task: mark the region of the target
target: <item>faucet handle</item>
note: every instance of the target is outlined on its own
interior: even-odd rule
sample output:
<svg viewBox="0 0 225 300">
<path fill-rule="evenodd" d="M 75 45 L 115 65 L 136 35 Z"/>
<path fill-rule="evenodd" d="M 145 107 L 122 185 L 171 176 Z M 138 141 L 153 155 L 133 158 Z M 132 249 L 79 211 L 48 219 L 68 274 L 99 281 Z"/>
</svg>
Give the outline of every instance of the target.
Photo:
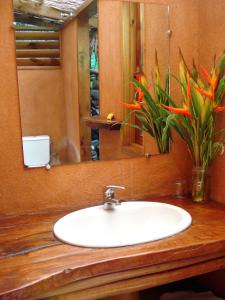
<svg viewBox="0 0 225 300">
<path fill-rule="evenodd" d="M 125 187 L 123 186 L 111 185 L 107 185 L 109 186 L 104 187 L 103 192 L 104 190 L 104 200 L 110 200 L 114 199 L 115 194 L 114 190 L 117 189 L 125 189 Z"/>
<path fill-rule="evenodd" d="M 113 185 L 109 185 L 104 188 L 109 189 L 125 189 L 125 187 L 123 186 Z"/>
</svg>

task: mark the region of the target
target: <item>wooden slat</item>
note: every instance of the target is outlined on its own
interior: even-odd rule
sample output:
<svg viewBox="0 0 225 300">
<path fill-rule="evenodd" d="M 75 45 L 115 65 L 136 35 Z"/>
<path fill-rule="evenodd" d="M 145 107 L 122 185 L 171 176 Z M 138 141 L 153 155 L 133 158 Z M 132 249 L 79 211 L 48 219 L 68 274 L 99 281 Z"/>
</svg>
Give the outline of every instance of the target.
<svg viewBox="0 0 225 300">
<path fill-rule="evenodd" d="M 54 41 L 48 42 L 42 41 L 44 42 L 23 42 L 17 41 L 16 44 L 16 49 L 59 49 L 60 45 L 59 41 Z"/>
<path fill-rule="evenodd" d="M 45 70 L 54 70 L 61 69 L 61 66 L 59 65 L 55 65 L 57 66 L 17 66 L 17 70 L 38 70 L 36 69 L 40 70 L 42 69 Z"/>
<path fill-rule="evenodd" d="M 60 53 L 59 49 L 24 49 L 18 49 L 20 50 L 16 50 L 16 54 L 17 58 L 24 58 L 43 57 L 48 58 L 46 57 L 58 58 L 60 57 Z"/>
<path fill-rule="evenodd" d="M 41 26 L 46 27 L 48 23 L 49 28 L 50 27 L 52 27 L 60 29 L 62 26 L 63 25 L 62 22 L 58 22 L 60 21 L 55 19 L 49 20 L 51 19 L 45 20 L 47 19 L 35 18 L 31 16 L 33 15 L 28 15 L 27 13 L 19 11 L 15 11 L 15 8 L 14 11 L 14 19 L 18 22 L 24 24 L 31 24 L 35 26 Z"/>
<path fill-rule="evenodd" d="M 21 31 L 23 32 L 15 32 L 16 40 L 34 40 L 38 39 L 45 40 L 58 40 L 59 38 L 59 32 L 35 32 L 33 31 L 29 32 L 25 32 Z"/>
<path fill-rule="evenodd" d="M 29 30 L 36 31 L 58 31 L 58 28 L 54 27 L 46 26 L 17 26 L 13 25 L 12 27 L 16 30 L 20 30 L 29 31 Z"/>
<path fill-rule="evenodd" d="M 58 58 L 18 58 L 16 59 L 17 63 L 17 66 L 56 66 L 60 65 L 60 59 Z"/>
</svg>

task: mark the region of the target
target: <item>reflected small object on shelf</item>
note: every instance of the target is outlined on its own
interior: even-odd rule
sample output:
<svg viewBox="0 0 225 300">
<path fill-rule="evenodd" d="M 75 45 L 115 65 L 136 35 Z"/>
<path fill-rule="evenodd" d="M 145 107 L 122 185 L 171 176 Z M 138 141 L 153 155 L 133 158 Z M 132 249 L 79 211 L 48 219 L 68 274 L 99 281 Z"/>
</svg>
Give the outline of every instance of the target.
<svg viewBox="0 0 225 300">
<path fill-rule="evenodd" d="M 175 181 L 175 197 L 181 199 L 185 198 L 186 197 L 187 197 L 188 192 L 187 185 L 187 181 L 182 179 Z"/>
<path fill-rule="evenodd" d="M 107 120 L 110 121 L 114 119 L 115 118 L 114 113 L 109 113 L 107 116 Z"/>
</svg>

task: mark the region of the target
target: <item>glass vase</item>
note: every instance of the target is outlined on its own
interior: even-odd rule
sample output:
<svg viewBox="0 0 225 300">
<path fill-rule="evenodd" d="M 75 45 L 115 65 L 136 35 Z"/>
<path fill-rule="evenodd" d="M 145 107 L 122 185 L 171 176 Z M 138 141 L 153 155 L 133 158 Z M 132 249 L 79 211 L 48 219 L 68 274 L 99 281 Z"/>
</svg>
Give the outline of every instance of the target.
<svg viewBox="0 0 225 300">
<path fill-rule="evenodd" d="M 200 167 L 194 167 L 192 171 L 192 198 L 194 202 L 203 203 L 209 200 L 210 195 L 209 192 L 209 173 L 207 169 Z"/>
</svg>

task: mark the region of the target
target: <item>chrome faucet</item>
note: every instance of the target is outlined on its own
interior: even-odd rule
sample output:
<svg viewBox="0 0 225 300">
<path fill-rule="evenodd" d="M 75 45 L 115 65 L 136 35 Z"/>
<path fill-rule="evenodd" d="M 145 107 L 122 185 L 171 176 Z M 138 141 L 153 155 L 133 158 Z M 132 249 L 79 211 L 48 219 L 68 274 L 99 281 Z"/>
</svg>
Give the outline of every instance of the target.
<svg viewBox="0 0 225 300">
<path fill-rule="evenodd" d="M 115 209 L 115 206 L 121 204 L 121 201 L 115 198 L 115 189 L 125 189 L 125 187 L 123 186 L 110 185 L 105 187 L 104 186 L 103 193 L 103 197 L 104 201 L 103 208 L 106 210 L 111 210 Z"/>
</svg>

